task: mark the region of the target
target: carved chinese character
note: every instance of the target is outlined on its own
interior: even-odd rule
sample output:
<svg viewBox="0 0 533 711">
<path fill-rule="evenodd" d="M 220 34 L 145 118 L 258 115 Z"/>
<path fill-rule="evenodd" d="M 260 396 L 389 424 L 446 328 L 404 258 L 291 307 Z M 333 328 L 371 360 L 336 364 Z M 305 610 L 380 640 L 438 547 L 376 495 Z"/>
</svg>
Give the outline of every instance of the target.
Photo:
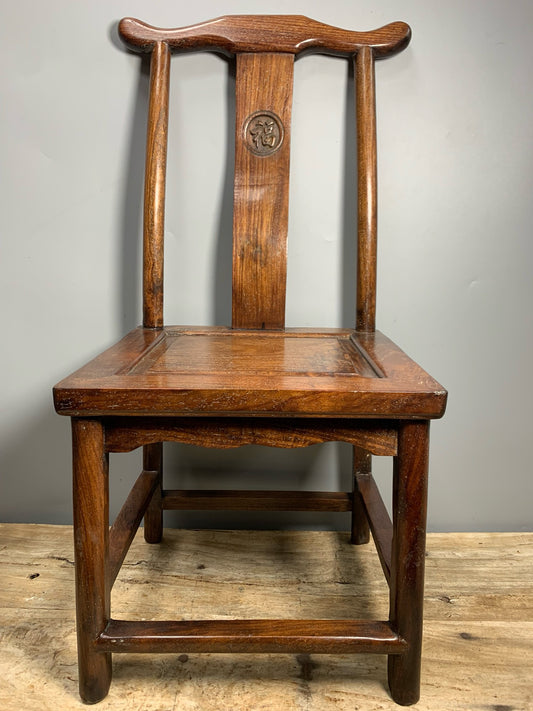
<svg viewBox="0 0 533 711">
<path fill-rule="evenodd" d="M 250 132 L 253 137 L 253 141 L 257 149 L 261 151 L 261 147 L 267 147 L 274 148 L 276 141 L 276 137 L 274 133 L 275 124 L 273 120 L 269 119 L 261 120 L 262 119 L 257 119 L 250 128 Z"/>
<path fill-rule="evenodd" d="M 257 112 L 248 117 L 245 123 L 244 134 L 246 144 L 250 151 L 258 155 L 270 155 L 279 149 L 283 140 L 283 127 L 280 119 L 272 112 Z"/>
</svg>

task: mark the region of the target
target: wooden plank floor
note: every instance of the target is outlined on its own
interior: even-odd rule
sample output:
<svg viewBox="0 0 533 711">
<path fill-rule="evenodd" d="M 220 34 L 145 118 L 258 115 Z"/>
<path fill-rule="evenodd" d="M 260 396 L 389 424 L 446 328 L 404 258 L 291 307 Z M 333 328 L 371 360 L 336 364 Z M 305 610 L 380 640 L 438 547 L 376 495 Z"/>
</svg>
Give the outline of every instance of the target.
<svg viewBox="0 0 533 711">
<path fill-rule="evenodd" d="M 117 581 L 113 596 L 113 616 L 133 619 L 257 617 L 387 617 L 387 592 L 374 546 L 350 547 L 346 535 L 331 532 L 227 532 L 166 530 L 164 543 L 149 547 L 138 534 Z M 533 534 L 430 534 L 428 544 L 422 700 L 413 708 L 422 710 L 523 711 L 533 709 Z M 114 655 L 114 678 L 109 696 L 97 708 L 116 711 L 338 711 L 398 709 L 386 691 L 386 658 L 368 655 Z M 73 602 L 73 560 L 71 527 L 0 524 L 0 710 L 5 711 L 61 711 L 84 708 L 78 697 Z"/>
</svg>

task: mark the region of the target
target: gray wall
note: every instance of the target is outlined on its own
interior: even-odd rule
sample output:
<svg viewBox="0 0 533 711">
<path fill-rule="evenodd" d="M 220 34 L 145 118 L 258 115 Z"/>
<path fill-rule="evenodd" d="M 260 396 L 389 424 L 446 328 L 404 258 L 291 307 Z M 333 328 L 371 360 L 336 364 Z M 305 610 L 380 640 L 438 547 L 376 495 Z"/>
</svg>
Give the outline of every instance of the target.
<svg viewBox="0 0 533 711">
<path fill-rule="evenodd" d="M 533 4 L 528 0 L 392 1 L 357 3 L 347 0 L 270 1 L 195 2 L 115 0 L 82 3 L 60 0 L 42 3 L 19 0 L 0 9 L 1 95 L 1 300 L 3 313 L 0 519 L 5 521 L 70 522 L 69 422 L 53 414 L 51 385 L 139 323 L 139 231 L 147 73 L 139 58 L 118 47 L 113 23 L 130 14 L 159 25 L 184 25 L 226 13 L 254 12 L 303 13 L 334 25 L 367 30 L 400 18 L 413 25 L 413 45 L 399 57 L 377 64 L 380 204 L 378 325 L 451 391 L 447 416 L 433 425 L 429 525 L 432 530 L 523 530 L 531 527 L 532 480 L 530 459 L 532 380 L 527 374 L 532 361 L 533 95 Z M 353 260 L 354 176 L 343 155 L 355 151 L 347 109 L 353 100 L 345 62 L 311 56 L 296 63 L 288 302 L 288 325 L 351 325 L 354 290 L 350 280 Z M 218 57 L 197 55 L 174 60 L 167 230 L 167 321 L 175 323 L 228 323 L 230 254 L 231 194 L 227 179 L 227 64 Z M 236 485 L 335 488 L 349 483 L 349 448 L 331 445 L 296 452 L 244 450 L 219 453 L 168 446 L 169 485 Z M 264 517 L 208 517 L 210 525 L 331 525 L 327 517 Z M 115 510 L 139 468 L 136 453 L 111 458 Z M 377 462 L 379 480 L 389 489 L 390 462 Z M 207 522 L 174 517 L 172 524 Z M 172 470 L 181 464 L 180 480 Z"/>
</svg>

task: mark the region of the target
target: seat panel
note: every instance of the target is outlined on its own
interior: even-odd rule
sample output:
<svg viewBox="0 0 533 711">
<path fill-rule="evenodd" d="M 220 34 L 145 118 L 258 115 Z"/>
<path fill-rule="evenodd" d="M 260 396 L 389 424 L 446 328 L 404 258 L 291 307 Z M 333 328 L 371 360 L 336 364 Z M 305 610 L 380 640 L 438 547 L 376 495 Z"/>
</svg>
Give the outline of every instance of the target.
<svg viewBox="0 0 533 711">
<path fill-rule="evenodd" d="M 253 331 L 214 327 L 210 328 L 167 327 L 161 330 L 137 328 L 117 344 L 56 386 L 54 393 L 57 412 L 67 415 L 208 415 L 360 417 L 414 417 L 434 418 L 442 416 L 447 398 L 444 389 L 386 337 L 379 333 L 361 334 L 345 329 Z"/>
<path fill-rule="evenodd" d="M 323 337 L 310 334 L 280 334 L 275 337 L 266 337 L 262 334 L 228 332 L 212 334 L 208 333 L 191 334 L 169 333 L 129 371 L 129 375 L 211 374 L 219 376 L 237 377 L 246 372 L 255 376 L 304 375 L 311 377 L 315 375 L 378 377 L 376 372 L 358 350 L 348 335 Z"/>
</svg>

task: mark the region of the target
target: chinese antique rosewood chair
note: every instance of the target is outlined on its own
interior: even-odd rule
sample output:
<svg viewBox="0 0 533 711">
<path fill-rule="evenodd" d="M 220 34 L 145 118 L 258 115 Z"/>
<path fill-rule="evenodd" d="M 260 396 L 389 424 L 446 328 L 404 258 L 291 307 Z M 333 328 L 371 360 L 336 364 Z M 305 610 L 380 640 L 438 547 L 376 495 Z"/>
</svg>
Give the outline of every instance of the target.
<svg viewBox="0 0 533 711">
<path fill-rule="evenodd" d="M 131 18 L 120 21 L 120 35 L 130 49 L 152 54 L 146 160 L 144 220 L 143 326 L 57 385 L 54 391 L 56 412 L 72 417 L 77 618 L 80 693 L 85 702 L 97 702 L 106 696 L 111 678 L 112 652 L 181 652 L 380 653 L 389 655 L 389 687 L 394 700 L 407 706 L 419 698 L 429 421 L 443 415 L 447 398 L 444 389 L 375 328 L 376 256 L 376 161 L 374 61 L 405 49 L 411 29 L 401 21 L 367 33 L 336 28 L 299 16 L 231 16 L 180 29 L 157 29 Z M 390 613 L 388 621 L 321 620 L 123 621 L 110 616 L 110 590 L 143 516 L 145 541 L 156 544 L 162 538 L 162 512 L 166 509 L 224 509 L 352 512 L 352 543 L 366 543 L 371 530 L 390 589 Z M 232 310 L 232 327 L 163 326 L 163 236 L 170 53 L 200 50 L 223 53 L 236 63 L 236 90 Z M 358 178 L 357 309 L 354 329 L 285 329 L 285 302 L 291 109 L 294 59 L 305 50 L 339 56 L 355 63 Z M 168 441 L 223 448 L 254 444 L 291 448 L 337 440 L 354 445 L 353 492 L 217 491 L 165 490 L 162 485 L 162 443 Z M 143 470 L 111 528 L 108 519 L 108 453 L 130 451 L 141 446 L 144 451 Z M 371 455 L 394 456 L 392 522 L 387 513 L 371 473 Z"/>
</svg>

